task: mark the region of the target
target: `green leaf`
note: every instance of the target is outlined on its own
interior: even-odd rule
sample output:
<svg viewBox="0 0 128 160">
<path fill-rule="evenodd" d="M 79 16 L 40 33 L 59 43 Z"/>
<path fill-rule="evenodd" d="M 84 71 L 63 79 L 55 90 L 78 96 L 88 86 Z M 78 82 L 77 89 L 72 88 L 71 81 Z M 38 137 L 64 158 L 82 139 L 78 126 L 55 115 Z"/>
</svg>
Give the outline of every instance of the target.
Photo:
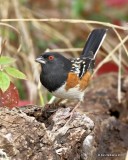
<svg viewBox="0 0 128 160">
<path fill-rule="evenodd" d="M 27 79 L 25 74 L 18 70 L 12 67 L 6 67 L 5 69 L 7 73 L 15 78 L 23 79 Z"/>
<path fill-rule="evenodd" d="M 84 12 L 85 2 L 84 0 L 74 0 L 72 4 L 72 10 L 73 16 L 78 16 L 76 17 L 81 16 L 82 12 L 83 10 Z"/>
<path fill-rule="evenodd" d="M 1 71 L 0 72 L 0 89 L 4 92 L 7 90 L 10 84 L 10 80 L 9 76 L 5 73 Z"/>
<path fill-rule="evenodd" d="M 10 31 L 9 34 L 9 36 L 10 40 L 15 41 L 16 39 L 16 34 L 14 32 Z"/>
<path fill-rule="evenodd" d="M 5 56 L 1 56 L 0 59 L 0 65 L 6 65 L 12 63 L 14 63 L 15 59 L 13 58 L 7 57 Z"/>
</svg>

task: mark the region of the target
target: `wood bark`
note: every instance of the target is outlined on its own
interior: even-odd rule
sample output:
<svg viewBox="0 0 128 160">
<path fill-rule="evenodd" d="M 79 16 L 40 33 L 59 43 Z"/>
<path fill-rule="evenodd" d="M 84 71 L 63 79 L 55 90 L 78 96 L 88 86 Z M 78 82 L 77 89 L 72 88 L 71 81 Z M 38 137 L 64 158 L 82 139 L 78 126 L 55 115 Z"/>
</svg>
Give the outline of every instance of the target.
<svg viewBox="0 0 128 160">
<path fill-rule="evenodd" d="M 122 82 L 121 91 L 122 99 L 120 104 L 118 103 L 117 94 L 117 75 L 113 73 L 109 73 L 98 77 L 91 83 L 86 92 L 85 97 L 84 103 L 75 111 L 70 122 L 66 124 L 67 120 L 69 119 L 70 113 L 73 108 L 77 102 L 68 102 L 64 105 L 47 105 L 43 108 L 34 105 L 21 107 L 22 108 L 14 108 L 12 111 L 7 108 L 0 108 L 0 160 L 68 160 L 125 160 L 126 154 L 128 147 L 128 77 L 126 76 L 122 78 Z"/>
</svg>

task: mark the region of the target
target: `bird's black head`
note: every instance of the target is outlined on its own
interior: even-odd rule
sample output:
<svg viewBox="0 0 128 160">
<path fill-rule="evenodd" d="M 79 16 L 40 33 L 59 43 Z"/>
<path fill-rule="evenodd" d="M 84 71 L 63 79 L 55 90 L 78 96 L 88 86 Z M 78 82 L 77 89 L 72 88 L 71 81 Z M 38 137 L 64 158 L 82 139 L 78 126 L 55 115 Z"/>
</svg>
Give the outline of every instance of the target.
<svg viewBox="0 0 128 160">
<path fill-rule="evenodd" d="M 40 78 L 41 82 L 49 91 L 53 91 L 54 90 L 60 86 L 62 85 L 62 83 L 66 80 L 69 70 L 70 72 L 71 66 L 71 61 L 60 54 L 59 54 L 55 52 L 45 52 L 45 53 L 39 56 L 36 60 L 37 63 L 38 61 L 41 65 L 42 71 L 41 69 L 41 74 Z"/>
<path fill-rule="evenodd" d="M 50 69 L 50 71 L 55 70 L 56 72 L 60 69 L 69 70 L 69 68 L 71 64 L 70 60 L 66 58 L 60 54 L 55 52 L 45 52 L 45 53 L 39 56 L 36 60 L 36 62 L 40 63 L 43 71 L 46 72 L 48 72 Z"/>
</svg>

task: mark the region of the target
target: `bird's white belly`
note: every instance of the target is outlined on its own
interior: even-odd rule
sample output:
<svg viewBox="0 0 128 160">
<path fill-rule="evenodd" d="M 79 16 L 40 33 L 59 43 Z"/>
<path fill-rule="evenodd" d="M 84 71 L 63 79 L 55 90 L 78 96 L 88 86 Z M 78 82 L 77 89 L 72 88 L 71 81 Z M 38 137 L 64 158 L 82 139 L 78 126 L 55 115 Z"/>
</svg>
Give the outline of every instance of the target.
<svg viewBox="0 0 128 160">
<path fill-rule="evenodd" d="M 60 88 L 53 92 L 52 93 L 53 95 L 59 98 L 66 99 L 77 99 L 75 100 L 79 99 L 77 100 L 83 100 L 84 94 L 84 92 L 79 90 L 79 86 L 77 86 L 73 88 L 71 88 L 67 90 L 65 88 L 65 83 L 64 85 L 60 87 Z"/>
</svg>

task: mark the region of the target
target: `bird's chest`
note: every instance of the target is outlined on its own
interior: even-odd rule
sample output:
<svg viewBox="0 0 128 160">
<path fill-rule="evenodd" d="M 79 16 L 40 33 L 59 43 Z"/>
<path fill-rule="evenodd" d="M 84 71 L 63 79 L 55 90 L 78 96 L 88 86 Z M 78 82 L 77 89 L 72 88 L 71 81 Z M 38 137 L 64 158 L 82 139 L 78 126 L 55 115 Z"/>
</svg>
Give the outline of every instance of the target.
<svg viewBox="0 0 128 160">
<path fill-rule="evenodd" d="M 90 72 L 88 72 L 81 78 L 83 79 L 79 79 L 79 77 L 74 73 L 70 72 L 68 75 L 66 82 L 67 83 L 65 83 L 55 91 L 51 93 L 53 93 L 56 97 L 67 99 L 76 99 L 83 100 L 86 87 L 88 86 L 91 75 Z"/>
<path fill-rule="evenodd" d="M 63 85 L 67 78 L 67 74 L 63 72 L 58 72 L 57 70 L 53 72 L 49 72 L 46 74 L 42 73 L 40 77 L 41 82 L 44 87 L 51 92 L 53 92 L 59 88 Z"/>
<path fill-rule="evenodd" d="M 76 100 L 74 99 L 78 100 L 82 100 L 84 95 L 84 93 L 85 92 L 81 91 L 80 92 L 79 85 L 76 86 L 67 90 L 66 87 L 66 83 L 64 84 L 59 88 L 55 91 L 51 93 L 53 94 L 53 95 L 59 98 L 66 99 L 71 99 Z"/>
</svg>

